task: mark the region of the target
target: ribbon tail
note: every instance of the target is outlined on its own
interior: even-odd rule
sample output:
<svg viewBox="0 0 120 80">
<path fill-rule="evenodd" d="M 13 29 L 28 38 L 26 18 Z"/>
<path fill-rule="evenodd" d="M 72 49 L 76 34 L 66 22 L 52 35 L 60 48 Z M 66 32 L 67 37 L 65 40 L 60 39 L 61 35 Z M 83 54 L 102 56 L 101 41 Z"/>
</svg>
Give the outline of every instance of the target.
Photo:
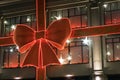
<svg viewBox="0 0 120 80">
<path fill-rule="evenodd" d="M 41 61 L 38 61 L 42 59 L 38 59 L 41 57 L 38 55 L 42 54 L 40 52 L 40 41 L 38 40 L 31 48 L 26 54 L 26 55 L 25 59 L 22 64 L 23 68 L 25 66 L 30 66 L 39 67 L 41 65 Z"/>
<path fill-rule="evenodd" d="M 46 80 L 46 67 L 39 67 L 41 68 L 36 68 L 36 80 Z"/>
<path fill-rule="evenodd" d="M 4 46 L 15 45 L 14 40 L 13 42 L 13 37 L 4 37 L 0 38 L 0 46 Z"/>
<path fill-rule="evenodd" d="M 42 50 L 41 48 L 42 54 L 41 54 L 43 59 L 42 63 L 43 61 L 42 66 L 46 66 L 52 64 L 60 64 L 59 60 L 57 58 L 56 54 L 54 50 L 48 42 L 47 40 L 43 39 L 41 41 L 41 46 Z"/>
</svg>

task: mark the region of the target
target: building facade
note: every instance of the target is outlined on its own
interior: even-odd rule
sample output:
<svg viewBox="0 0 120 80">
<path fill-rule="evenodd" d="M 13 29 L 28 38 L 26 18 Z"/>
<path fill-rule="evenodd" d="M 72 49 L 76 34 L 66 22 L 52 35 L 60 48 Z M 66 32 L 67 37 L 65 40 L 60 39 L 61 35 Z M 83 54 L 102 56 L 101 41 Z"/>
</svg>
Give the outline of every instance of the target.
<svg viewBox="0 0 120 80">
<path fill-rule="evenodd" d="M 55 49 L 57 56 L 61 63 L 61 65 L 51 65 L 47 67 L 47 71 L 46 75 L 48 80 L 61 80 L 59 79 L 68 80 L 119 80 L 120 78 L 120 68 L 119 70 L 120 55 L 119 50 L 120 52 L 120 35 L 116 34 L 112 35 L 107 34 L 105 35 L 99 36 L 94 36 L 78 37 L 69 39 L 66 43 L 66 47 L 62 50 L 57 50 L 55 47 Z M 73 30 L 83 28 L 101 26 L 103 25 L 118 24 L 120 23 L 120 1 L 118 0 L 66 0 L 47 0 L 46 3 L 46 24 L 48 25 L 52 23 L 54 21 L 63 18 L 69 18 L 71 22 L 72 31 Z M 6 1 L 6 3 L 1 3 L 0 6 L 0 36 L 3 37 L 12 35 L 15 28 L 17 24 L 25 24 L 36 30 L 36 26 L 35 5 L 35 0 L 17 1 L 13 0 L 13 2 Z M 13 45 L 13 46 L 0 47 L 0 80 L 14 80 L 17 78 L 22 78 L 19 80 L 35 80 L 35 68 L 33 67 L 26 67 L 22 68 L 20 67 L 26 54 L 20 54 L 17 46 Z"/>
</svg>

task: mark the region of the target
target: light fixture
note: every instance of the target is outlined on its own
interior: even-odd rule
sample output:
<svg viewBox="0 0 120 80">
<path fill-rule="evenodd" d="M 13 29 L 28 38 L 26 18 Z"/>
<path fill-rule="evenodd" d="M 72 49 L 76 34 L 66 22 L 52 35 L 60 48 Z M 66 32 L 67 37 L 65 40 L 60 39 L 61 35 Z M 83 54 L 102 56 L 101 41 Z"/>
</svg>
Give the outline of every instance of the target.
<svg viewBox="0 0 120 80">
<path fill-rule="evenodd" d="M 17 51 L 19 48 L 19 46 L 16 46 Z"/>
<path fill-rule="evenodd" d="M 71 74 L 67 74 L 67 75 L 64 76 L 66 77 L 73 77 L 75 75 Z"/>
<path fill-rule="evenodd" d="M 61 57 L 60 56 L 59 60 L 62 65 L 64 63 L 64 59 Z"/>
<path fill-rule="evenodd" d="M 90 43 L 90 39 L 89 41 L 87 37 L 84 39 L 83 40 L 83 44 L 89 45 L 88 44 Z"/>
<path fill-rule="evenodd" d="M 22 78 L 22 77 L 14 77 L 15 80 L 23 79 Z"/>
<path fill-rule="evenodd" d="M 108 51 L 107 54 L 109 56 L 112 54 Z"/>
<path fill-rule="evenodd" d="M 69 44 L 69 43 L 72 41 L 68 40 L 65 42 Z"/>
<path fill-rule="evenodd" d="M 72 57 L 70 55 L 67 57 L 68 61 L 71 61 L 72 59 Z"/>
<path fill-rule="evenodd" d="M 27 16 L 27 22 L 31 22 L 31 20 L 30 16 Z"/>
<path fill-rule="evenodd" d="M 106 8 L 107 8 L 108 4 L 104 4 L 103 7 Z"/>
<path fill-rule="evenodd" d="M 11 29 L 14 30 L 15 30 L 16 26 L 15 25 L 11 25 Z"/>
<path fill-rule="evenodd" d="M 4 24 L 8 24 L 8 20 L 7 22 L 5 19 Z"/>
<path fill-rule="evenodd" d="M 10 52 L 12 53 L 13 52 L 13 48 L 10 48 Z"/>
<path fill-rule="evenodd" d="M 59 16 L 55 16 L 56 19 L 59 20 L 63 17 L 60 15 Z"/>
<path fill-rule="evenodd" d="M 95 79 L 96 80 L 101 80 L 100 76 L 96 76 Z"/>
</svg>

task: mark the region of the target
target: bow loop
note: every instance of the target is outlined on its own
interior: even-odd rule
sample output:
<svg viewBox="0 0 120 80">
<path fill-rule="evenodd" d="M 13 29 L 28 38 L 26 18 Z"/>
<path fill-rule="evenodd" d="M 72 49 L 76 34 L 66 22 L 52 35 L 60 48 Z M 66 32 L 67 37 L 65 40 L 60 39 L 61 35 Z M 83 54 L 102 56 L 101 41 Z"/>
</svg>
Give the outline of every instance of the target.
<svg viewBox="0 0 120 80">
<path fill-rule="evenodd" d="M 35 31 L 31 28 L 26 25 L 20 24 L 18 26 L 17 24 L 16 30 L 15 28 L 13 39 L 14 39 L 14 43 L 18 45 L 20 49 L 19 51 L 22 53 L 26 51 L 28 49 L 29 49 L 31 44 L 34 44 L 32 43 L 35 39 Z M 27 46 L 27 47 L 26 48 L 26 46 Z"/>
<path fill-rule="evenodd" d="M 48 39 L 51 44 L 55 47 L 60 49 L 64 49 L 63 48 L 67 39 L 70 37 L 71 33 L 70 23 L 69 19 L 65 18 L 63 19 L 57 20 L 51 24 L 49 26 L 46 33 L 46 39 Z"/>
</svg>

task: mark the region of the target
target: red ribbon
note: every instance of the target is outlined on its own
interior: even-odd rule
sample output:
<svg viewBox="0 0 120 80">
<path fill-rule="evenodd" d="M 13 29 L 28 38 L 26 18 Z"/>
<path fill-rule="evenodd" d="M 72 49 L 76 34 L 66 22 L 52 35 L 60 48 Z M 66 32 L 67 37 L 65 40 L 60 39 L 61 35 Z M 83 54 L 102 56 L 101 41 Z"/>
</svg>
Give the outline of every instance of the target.
<svg viewBox="0 0 120 80">
<path fill-rule="evenodd" d="M 60 19 L 62 20 L 58 20 L 54 22 L 49 26 L 47 30 L 41 31 L 36 31 L 29 27 L 25 25 L 17 25 L 16 29 L 15 29 L 13 38 L 15 43 L 17 44 L 15 45 L 18 45 L 20 49 L 18 50 L 22 53 L 26 52 L 27 50 L 27 54 L 25 59 L 23 63 L 23 66 L 27 66 L 28 64 L 28 66 L 32 65 L 38 67 L 47 65 L 53 63 L 59 63 L 58 59 L 57 58 L 53 49 L 53 46 L 59 49 L 63 49 L 64 46 L 66 41 L 70 35 L 71 31 L 70 24 L 68 19 Z"/>
</svg>

